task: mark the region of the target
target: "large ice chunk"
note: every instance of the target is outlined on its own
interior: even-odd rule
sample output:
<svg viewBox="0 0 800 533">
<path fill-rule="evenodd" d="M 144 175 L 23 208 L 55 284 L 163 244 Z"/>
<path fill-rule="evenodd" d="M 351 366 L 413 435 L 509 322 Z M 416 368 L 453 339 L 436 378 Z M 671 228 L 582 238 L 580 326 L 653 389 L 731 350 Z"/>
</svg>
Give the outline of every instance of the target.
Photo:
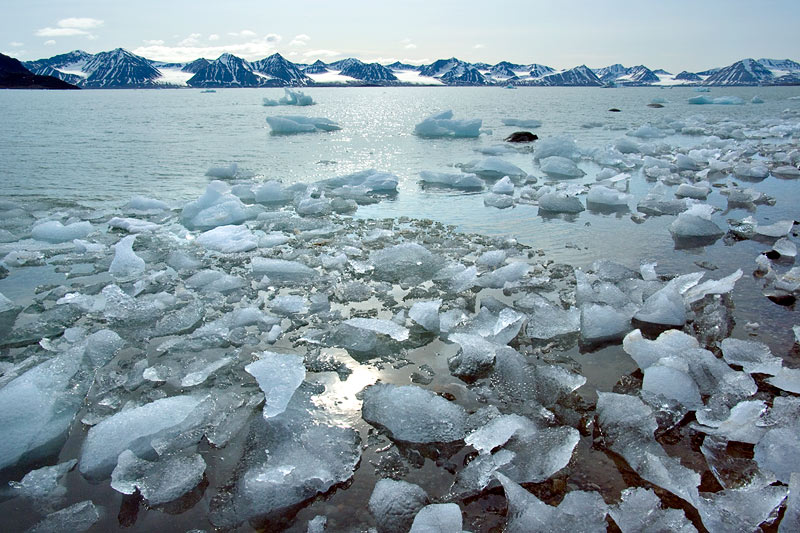
<svg viewBox="0 0 800 533">
<path fill-rule="evenodd" d="M 641 309 L 634 315 L 634 319 L 643 322 L 665 326 L 680 327 L 684 325 L 686 321 L 686 307 L 683 299 L 677 288 L 669 284 L 653 294 L 649 297 L 645 301 Z"/>
<path fill-rule="evenodd" d="M 114 217 L 108 221 L 109 228 L 121 229 L 131 234 L 152 232 L 157 230 L 161 227 L 159 224 L 135 218 L 125 217 Z"/>
<path fill-rule="evenodd" d="M 302 116 L 267 116 L 266 120 L 271 129 L 273 134 L 288 134 L 318 132 L 328 132 L 342 129 L 337 123 L 330 119 L 322 117 L 308 117 Z"/>
<path fill-rule="evenodd" d="M 545 139 L 541 139 L 537 141 L 534 153 L 534 160 L 540 160 L 552 156 L 558 156 L 576 160 L 580 158 L 581 154 L 574 140 L 566 137 L 552 137 Z"/>
<path fill-rule="evenodd" d="M 203 233 L 197 237 L 196 242 L 207 249 L 227 253 L 233 253 L 249 251 L 258 247 L 258 242 L 257 238 L 248 228 L 238 225 L 226 225 L 216 227 Z"/>
<path fill-rule="evenodd" d="M 587 304 L 581 307 L 580 324 L 580 333 L 583 341 L 590 344 L 622 339 L 631 329 L 631 313 L 621 310 L 609 305 Z"/>
<path fill-rule="evenodd" d="M 258 360 L 246 366 L 245 370 L 255 377 L 266 398 L 263 413 L 264 418 L 270 418 L 284 412 L 293 394 L 305 378 L 306 369 L 303 363 L 303 356 L 297 355 L 262 352 Z"/>
<path fill-rule="evenodd" d="M 773 356 L 769 348 L 766 344 L 760 342 L 743 340 L 731 338 L 727 338 L 720 342 L 724 360 L 732 365 L 741 366 L 746 373 L 758 373 L 772 375 L 779 373 L 782 366 L 782 358 Z"/>
<path fill-rule="evenodd" d="M 77 222 L 65 225 L 58 221 L 47 221 L 35 225 L 31 231 L 32 238 L 38 240 L 53 243 L 61 243 L 84 238 L 94 229 L 90 222 L 86 221 Z"/>
<path fill-rule="evenodd" d="M 553 191 L 546 193 L 539 197 L 539 210 L 548 213 L 565 213 L 570 214 L 579 213 L 585 210 L 585 208 L 578 197 L 563 191 Z"/>
<path fill-rule="evenodd" d="M 463 167 L 462 170 L 479 176 L 486 179 L 499 179 L 507 176 L 511 178 L 521 178 L 527 175 L 521 168 L 499 157 L 491 156 L 480 160 L 471 162 Z"/>
<path fill-rule="evenodd" d="M 117 464 L 111 475 L 111 486 L 120 493 L 127 494 L 132 494 L 138 491 L 147 500 L 150 505 L 157 505 L 170 502 L 179 498 L 197 486 L 201 481 L 206 468 L 206 463 L 199 454 L 169 456 L 161 458 L 155 462 L 138 458 L 131 450 L 124 450 L 119 456 Z"/>
<path fill-rule="evenodd" d="M 439 187 L 468 190 L 481 190 L 485 185 L 484 181 L 475 175 L 464 173 L 447 173 L 428 171 L 422 171 L 420 174 L 420 181 L 424 184 Z"/>
<path fill-rule="evenodd" d="M 213 181 L 208 185 L 204 194 L 196 200 L 185 205 L 181 213 L 181 221 L 188 229 L 209 229 L 219 226 L 241 223 L 257 216 L 259 209 L 246 205 L 236 196 L 231 193 L 228 185 L 221 181 Z"/>
<path fill-rule="evenodd" d="M 466 413 L 463 408 L 429 391 L 413 385 L 401 386 L 378 383 L 366 389 L 363 400 L 362 415 L 367 422 L 386 428 L 395 440 L 416 443 L 451 442 L 458 441 L 464 438 L 466 418 Z"/>
<path fill-rule="evenodd" d="M 451 109 L 431 116 L 416 125 L 414 129 L 414 134 L 421 137 L 479 137 L 482 119 L 461 120 L 453 119 L 453 113 Z"/>
<path fill-rule="evenodd" d="M 457 333 L 450 335 L 449 339 L 461 346 L 461 350 L 447 361 L 452 375 L 469 382 L 486 376 L 494 364 L 496 352 L 500 345 L 487 341 L 484 337 L 479 335 L 461 334 Z"/>
<path fill-rule="evenodd" d="M 410 279 L 421 281 L 431 279 L 436 272 L 442 267 L 441 260 L 424 247 L 415 243 L 403 243 L 378 250 L 370 254 L 370 261 L 374 267 L 376 277 L 381 280 L 388 281 L 400 281 Z"/>
<path fill-rule="evenodd" d="M 141 406 L 121 411 L 97 424 L 90 429 L 81 450 L 79 469 L 84 476 L 93 479 L 101 479 L 110 475 L 116 465 L 119 454 L 128 449 L 140 456 L 152 454 L 151 441 L 178 433 L 182 430 L 181 425 L 205 399 L 205 397 L 186 395 L 163 398 Z"/>
<path fill-rule="evenodd" d="M 425 506 L 419 511 L 414 519 L 409 533 L 463 533 L 462 526 L 463 522 L 460 508 L 457 504 L 451 503 L 444 504 L 433 504 Z"/>
<path fill-rule="evenodd" d="M 3 429 L 3 437 L 0 441 L 0 470 L 13 465 L 26 456 L 33 459 L 56 451 L 79 409 L 89 383 L 78 380 L 80 367 L 80 352 L 71 350 L 36 366 L 11 381 L 0 389 L 0 419 L 0 425 Z"/>
<path fill-rule="evenodd" d="M 678 215 L 677 219 L 670 224 L 669 229 L 674 236 L 681 238 L 698 238 L 718 237 L 723 235 L 724 231 L 710 219 L 713 211 L 713 207 L 707 204 L 695 204 L 686 211 Z"/>
<path fill-rule="evenodd" d="M 388 479 L 380 479 L 376 484 L 369 501 L 368 507 L 376 522 L 379 533 L 404 533 L 408 531 L 416 515 L 429 501 L 428 496 L 424 490 L 417 485 L 403 481 Z"/>
<path fill-rule="evenodd" d="M 552 178 L 560 179 L 565 178 L 576 178 L 584 176 L 585 172 L 577 167 L 571 159 L 560 156 L 551 156 L 539 160 L 542 171 Z"/>
</svg>

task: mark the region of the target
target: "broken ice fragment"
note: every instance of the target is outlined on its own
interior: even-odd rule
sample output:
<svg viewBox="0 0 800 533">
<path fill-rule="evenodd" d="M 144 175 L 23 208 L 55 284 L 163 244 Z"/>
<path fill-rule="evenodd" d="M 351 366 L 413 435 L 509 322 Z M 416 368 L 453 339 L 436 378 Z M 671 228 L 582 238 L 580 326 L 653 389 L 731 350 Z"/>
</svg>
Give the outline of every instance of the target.
<svg viewBox="0 0 800 533">
<path fill-rule="evenodd" d="M 417 281 L 424 281 L 432 278 L 435 273 L 441 268 L 441 260 L 421 245 L 414 243 L 402 243 L 372 252 L 370 256 L 370 261 L 374 267 L 376 278 L 385 281 L 399 281 L 410 279 Z"/>
<path fill-rule="evenodd" d="M 258 244 L 256 236 L 246 227 L 237 225 L 227 225 L 214 228 L 203 233 L 197 237 L 196 242 L 207 249 L 227 253 L 245 252 L 257 248 Z"/>
<path fill-rule="evenodd" d="M 79 468 L 83 475 L 91 479 L 101 479 L 110 475 L 117 463 L 117 458 L 122 451 L 128 449 L 139 455 L 152 454 L 151 441 L 182 431 L 181 425 L 203 401 L 206 397 L 185 395 L 159 399 L 145 405 L 121 411 L 95 425 L 90 429 L 82 447 Z"/>
<path fill-rule="evenodd" d="M 111 475 L 111 487 L 124 494 L 133 494 L 137 489 L 150 505 L 158 505 L 178 499 L 198 485 L 202 479 L 207 465 L 199 454 L 193 454 L 189 456 L 182 456 L 162 457 L 156 462 L 141 459 L 129 450 L 125 450 L 120 455 L 116 466 Z"/>
<path fill-rule="evenodd" d="M 127 278 L 136 277 L 145 271 L 145 261 L 134 252 L 132 247 L 137 235 L 129 235 L 120 240 L 115 246 L 115 255 L 109 268 L 109 272 L 116 277 Z"/>
<path fill-rule="evenodd" d="M 498 472 L 497 479 L 502 483 L 508 503 L 507 523 L 505 531 L 509 533 L 560 532 L 587 533 L 606 529 L 606 516 L 608 508 L 598 492 L 573 491 L 568 493 L 557 507 L 549 506 L 507 477 Z"/>
<path fill-rule="evenodd" d="M 78 533 L 85 531 L 92 527 L 100 518 L 100 513 L 97 507 L 89 499 L 75 504 L 50 514 L 25 532 L 28 533 L 47 533 L 66 532 L 66 531 Z"/>
<path fill-rule="evenodd" d="M 265 396 L 266 401 L 263 410 L 263 417 L 267 419 L 278 415 L 284 412 L 293 394 L 305 378 L 306 371 L 302 355 L 282 354 L 271 352 L 261 352 L 258 360 L 246 366 L 245 370 L 255 377 Z"/>
<path fill-rule="evenodd" d="M 495 354 L 500 345 L 488 341 L 479 335 L 463 334 L 455 333 L 448 338 L 461 346 L 460 351 L 448 360 L 449 369 L 453 375 L 468 382 L 484 377 L 488 374 L 495 362 Z"/>
<path fill-rule="evenodd" d="M 647 533 L 653 531 L 658 531 L 678 533 L 695 533 L 697 530 L 687 518 L 684 512 L 678 509 L 662 508 L 661 500 L 652 490 L 639 487 L 626 489 L 622 492 L 620 503 L 609 508 L 609 514 L 623 533 Z"/>
<path fill-rule="evenodd" d="M 48 510 L 54 508 L 67 495 L 67 489 L 59 483 L 62 477 L 77 464 L 77 460 L 73 459 L 56 465 L 43 467 L 29 472 L 18 482 L 9 482 L 10 486 L 14 489 L 13 494 L 30 500 L 38 507 Z"/>
<path fill-rule="evenodd" d="M 267 275 L 271 281 L 288 283 L 291 282 L 302 282 L 307 281 L 317 276 L 316 271 L 298 262 L 279 259 L 273 259 L 261 257 L 254 257 L 251 262 L 251 269 L 254 275 L 260 276 Z"/>
<path fill-rule="evenodd" d="M 607 305 L 588 304 L 581 307 L 580 327 L 580 332 L 582 340 L 587 343 L 597 343 L 622 339 L 631 328 L 630 322 L 631 318 L 629 313 Z"/>
<path fill-rule="evenodd" d="M 766 411 L 766 404 L 759 400 L 741 401 L 731 409 L 727 419 L 720 421 L 706 419 L 701 413 L 698 419 L 699 424 L 693 424 L 693 428 L 709 435 L 719 436 L 731 441 L 757 444 L 767 430 L 756 425 Z M 701 424 L 709 424 L 711 427 Z"/>
<path fill-rule="evenodd" d="M 552 178 L 576 178 L 584 176 L 585 172 L 577 167 L 571 159 L 559 156 L 551 156 L 539 160 L 541 170 Z"/>
<path fill-rule="evenodd" d="M 417 302 L 413 304 L 409 312 L 409 317 L 426 330 L 435 333 L 439 332 L 440 319 L 439 318 L 439 309 L 442 303 L 441 299 L 436 300 Z"/>
<path fill-rule="evenodd" d="M 463 408 L 429 391 L 413 385 L 401 386 L 378 383 L 366 389 L 363 400 L 362 415 L 367 422 L 386 428 L 396 440 L 415 443 L 450 442 L 458 441 L 464 438 L 466 417 L 466 413 Z"/>
<path fill-rule="evenodd" d="M 768 346 L 760 342 L 752 341 L 746 341 L 732 338 L 728 338 L 720 342 L 724 360 L 732 365 L 741 366 L 746 373 L 760 373 L 774 376 L 779 373 L 782 367 L 782 358 L 773 356 Z"/>
</svg>

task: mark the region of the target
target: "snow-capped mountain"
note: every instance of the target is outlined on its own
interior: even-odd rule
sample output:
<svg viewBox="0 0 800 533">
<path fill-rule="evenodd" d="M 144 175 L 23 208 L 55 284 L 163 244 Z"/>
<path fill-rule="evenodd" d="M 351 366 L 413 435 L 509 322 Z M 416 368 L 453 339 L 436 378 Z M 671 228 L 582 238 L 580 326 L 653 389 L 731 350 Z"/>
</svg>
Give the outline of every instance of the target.
<svg viewBox="0 0 800 533">
<path fill-rule="evenodd" d="M 446 83 L 449 85 L 484 85 L 488 83 L 484 75 L 476 67 L 463 63 L 448 71 L 439 77 L 441 81 Z"/>
<path fill-rule="evenodd" d="M 387 68 L 394 70 L 419 70 L 420 67 L 414 65 L 403 63 L 399 61 L 395 61 L 395 62 L 388 65 L 387 64 Z"/>
<path fill-rule="evenodd" d="M 43 75 L 34 74 L 15 58 L 0 53 L 0 88 L 5 89 L 78 89 L 78 87 L 65 82 L 59 78 Z"/>
<path fill-rule="evenodd" d="M 398 79 L 390 69 L 377 63 L 366 64 L 356 59 L 350 58 L 344 62 L 339 74 L 364 81 L 375 82 L 386 82 L 397 81 Z"/>
<path fill-rule="evenodd" d="M 287 60 L 278 53 L 276 53 L 261 60 L 252 63 L 252 68 L 258 73 L 266 76 L 275 80 L 279 80 L 281 85 L 302 86 L 307 84 L 311 81 L 302 71 L 297 65 Z"/>
<path fill-rule="evenodd" d="M 663 70 L 652 70 L 644 65 L 629 67 L 619 64 L 591 70 L 584 66 L 557 71 L 551 67 L 537 63 L 521 64 L 502 61 L 492 65 L 485 63 L 470 63 L 453 57 L 435 61 L 429 65 L 415 66 L 397 61 L 389 65 L 367 64 L 355 58 L 348 58 L 327 64 L 319 59 L 310 65 L 293 63 L 277 53 L 258 61 L 250 62 L 231 54 L 224 54 L 214 61 L 199 59 L 184 64 L 149 60 L 122 49 L 92 54 L 79 50 L 35 61 L 24 62 L 24 66 L 35 74 L 52 76 L 83 87 L 102 88 L 131 87 L 253 87 L 323 85 L 442 85 L 471 86 L 512 84 L 526 86 L 588 86 L 709 85 L 732 86 L 765 85 L 800 85 L 800 63 L 787 59 L 745 59 L 723 68 L 714 68 L 699 72 L 684 71 L 674 76 Z"/>
<path fill-rule="evenodd" d="M 626 67 L 621 64 L 615 64 L 602 68 L 592 70 L 604 84 L 613 84 L 633 86 L 647 85 L 660 82 L 660 77 L 644 65 L 640 65 L 632 67 Z"/>
<path fill-rule="evenodd" d="M 208 66 L 210 62 L 206 59 L 202 58 L 199 58 L 183 66 L 180 70 L 183 72 L 192 73 L 196 73 Z"/>
<path fill-rule="evenodd" d="M 593 69 L 593 71 L 600 80 L 605 83 L 613 82 L 617 79 L 628 74 L 631 70 L 618 63 L 598 69 Z"/>
<path fill-rule="evenodd" d="M 751 86 L 767 84 L 771 82 L 775 77 L 770 70 L 760 63 L 752 59 L 743 59 L 710 75 L 704 82 L 705 85 L 730 86 Z"/>
<path fill-rule="evenodd" d="M 674 80 L 679 80 L 689 82 L 699 82 L 703 80 L 698 74 L 690 72 L 684 70 L 675 76 Z"/>
<path fill-rule="evenodd" d="M 556 72 L 556 70 L 551 67 L 545 65 L 537 64 L 531 64 L 526 66 L 526 70 L 528 71 L 530 77 L 537 78 Z"/>
<path fill-rule="evenodd" d="M 101 52 L 91 57 L 82 69 L 89 74 L 83 82 L 82 86 L 92 88 L 104 88 L 147 87 L 155 84 L 155 80 L 162 76 L 161 72 L 148 60 L 121 48 L 108 52 Z"/>
<path fill-rule="evenodd" d="M 566 70 L 552 73 L 533 80 L 531 84 L 545 86 L 603 86 L 603 83 L 594 72 L 585 65 Z"/>
<path fill-rule="evenodd" d="M 271 85 L 266 77 L 260 76 L 255 73 L 251 64 L 245 60 L 231 54 L 225 53 L 205 67 L 199 70 L 186 82 L 189 87 L 255 87 Z"/>
<path fill-rule="evenodd" d="M 329 72 L 328 68 L 326 64 L 319 59 L 312 64 L 308 66 L 303 69 L 304 74 L 323 74 Z"/>
</svg>

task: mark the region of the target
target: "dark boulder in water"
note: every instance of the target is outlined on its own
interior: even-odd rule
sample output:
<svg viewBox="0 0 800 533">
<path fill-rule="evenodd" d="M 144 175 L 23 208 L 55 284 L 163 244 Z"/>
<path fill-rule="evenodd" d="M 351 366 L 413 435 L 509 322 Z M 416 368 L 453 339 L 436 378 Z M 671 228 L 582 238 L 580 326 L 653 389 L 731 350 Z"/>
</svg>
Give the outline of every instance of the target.
<svg viewBox="0 0 800 533">
<path fill-rule="evenodd" d="M 662 108 L 665 106 L 659 103 L 651 103 L 646 105 L 648 106 L 646 107 L 657 108 Z"/>
<path fill-rule="evenodd" d="M 521 143 L 526 143 L 536 141 L 538 138 L 538 136 L 530 132 L 526 131 L 521 131 L 513 133 L 504 139 L 506 142 Z"/>
<path fill-rule="evenodd" d="M 612 112 L 621 112 L 621 110 L 617 108 L 611 108 L 607 111 Z"/>
</svg>

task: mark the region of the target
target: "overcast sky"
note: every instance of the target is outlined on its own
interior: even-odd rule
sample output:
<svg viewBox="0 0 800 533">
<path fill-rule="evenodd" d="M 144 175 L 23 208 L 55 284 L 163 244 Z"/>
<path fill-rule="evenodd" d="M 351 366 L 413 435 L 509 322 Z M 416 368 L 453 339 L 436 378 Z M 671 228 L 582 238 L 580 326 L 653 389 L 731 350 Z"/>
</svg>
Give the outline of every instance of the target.
<svg viewBox="0 0 800 533">
<path fill-rule="evenodd" d="M 228 0 L 139 0 L 133 3 L 104 0 L 1 0 L 3 8 L 0 20 L 0 52 L 27 61 L 79 49 L 94 53 L 121 47 L 153 60 L 186 61 L 202 57 L 213 59 L 226 51 L 249 60 L 260 59 L 277 51 L 294 62 L 332 61 L 348 57 L 385 63 L 399 60 L 418 64 L 455 56 L 466 61 L 536 63 L 564 69 L 583 64 L 596 68 L 619 62 L 627 66 L 640 64 L 672 71 L 696 71 L 729 64 L 746 57 L 800 60 L 800 0 L 610 0 L 606 1 L 546 0 L 397 0 L 385 3 L 379 0 Z"/>
</svg>

